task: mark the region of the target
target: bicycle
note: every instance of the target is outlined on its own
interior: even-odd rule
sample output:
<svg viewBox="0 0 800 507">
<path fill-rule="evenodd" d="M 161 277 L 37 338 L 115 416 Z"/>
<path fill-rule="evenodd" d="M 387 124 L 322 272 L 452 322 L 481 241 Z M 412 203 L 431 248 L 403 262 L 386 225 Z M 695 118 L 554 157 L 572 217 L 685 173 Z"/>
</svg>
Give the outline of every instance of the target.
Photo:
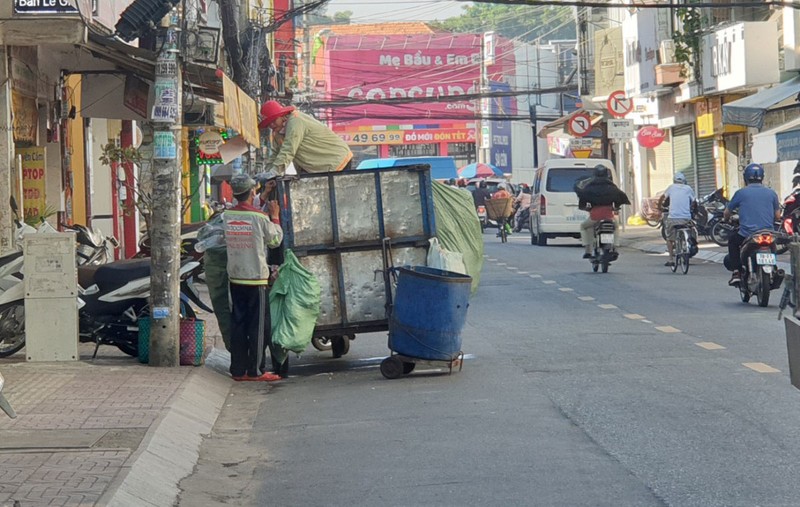
<svg viewBox="0 0 800 507">
<path fill-rule="evenodd" d="M 689 266 L 691 255 L 691 244 L 693 223 L 672 226 L 675 232 L 675 243 L 673 253 L 673 262 L 671 266 L 672 272 L 676 272 L 679 266 L 684 274 L 688 274 Z"/>
<path fill-rule="evenodd" d="M 486 199 L 485 204 L 488 218 L 495 221 L 498 225 L 500 238 L 502 243 L 506 243 L 508 232 L 506 229 L 505 224 L 512 215 L 513 211 L 513 198 L 500 198 L 498 199 Z"/>
</svg>

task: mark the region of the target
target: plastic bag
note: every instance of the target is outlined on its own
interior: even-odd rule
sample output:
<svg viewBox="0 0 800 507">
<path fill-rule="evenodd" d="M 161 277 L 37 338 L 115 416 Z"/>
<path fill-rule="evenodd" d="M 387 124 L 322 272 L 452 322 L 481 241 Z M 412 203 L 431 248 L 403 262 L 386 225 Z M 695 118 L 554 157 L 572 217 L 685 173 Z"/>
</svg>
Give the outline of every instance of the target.
<svg viewBox="0 0 800 507">
<path fill-rule="evenodd" d="M 430 245 L 427 256 L 427 266 L 447 271 L 463 274 L 467 274 L 467 269 L 465 264 L 463 255 L 459 252 L 453 252 L 442 248 L 437 238 L 435 237 L 429 239 Z"/>
<path fill-rule="evenodd" d="M 225 231 L 223 214 L 221 213 L 216 216 L 212 217 L 205 225 L 198 230 L 197 237 L 197 241 L 194 246 L 195 250 L 200 253 L 205 251 L 210 248 L 226 247 L 225 238 Z"/>
<path fill-rule="evenodd" d="M 284 263 L 280 267 L 278 271 L 278 277 L 269 294 L 271 320 L 272 342 L 274 347 L 298 353 L 303 352 L 311 342 L 317 318 L 320 312 L 321 296 L 321 289 L 316 277 L 301 264 L 291 250 L 286 250 Z"/>
</svg>

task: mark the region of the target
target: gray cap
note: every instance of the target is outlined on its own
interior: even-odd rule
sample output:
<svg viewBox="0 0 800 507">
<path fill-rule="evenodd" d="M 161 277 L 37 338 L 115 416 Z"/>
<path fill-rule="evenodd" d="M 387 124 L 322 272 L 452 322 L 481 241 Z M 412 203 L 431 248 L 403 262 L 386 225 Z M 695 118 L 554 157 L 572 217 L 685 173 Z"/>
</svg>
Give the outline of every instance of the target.
<svg viewBox="0 0 800 507">
<path fill-rule="evenodd" d="M 256 184 L 255 180 L 247 174 L 238 174 L 233 176 L 230 182 L 231 187 L 234 195 L 238 195 L 243 194 L 254 188 Z"/>
</svg>

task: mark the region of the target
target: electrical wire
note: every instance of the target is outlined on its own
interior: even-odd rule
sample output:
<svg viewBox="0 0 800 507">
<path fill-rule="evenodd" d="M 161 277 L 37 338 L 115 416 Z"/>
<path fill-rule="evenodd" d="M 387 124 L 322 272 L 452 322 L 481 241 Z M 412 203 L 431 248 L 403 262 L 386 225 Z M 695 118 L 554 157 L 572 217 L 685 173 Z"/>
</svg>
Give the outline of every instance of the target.
<svg viewBox="0 0 800 507">
<path fill-rule="evenodd" d="M 473 2 L 506 5 L 551 6 L 596 7 L 623 9 L 660 9 L 695 8 L 706 8 L 719 9 L 741 7 L 789 7 L 800 10 L 800 5 L 792 0 L 772 0 L 742 1 L 738 2 L 732 1 L 721 3 L 709 1 L 703 1 L 688 3 L 671 0 L 631 0 L 612 4 L 605 0 L 481 0 L 468 0 Z M 648 1 L 653 3 L 646 3 Z"/>
</svg>

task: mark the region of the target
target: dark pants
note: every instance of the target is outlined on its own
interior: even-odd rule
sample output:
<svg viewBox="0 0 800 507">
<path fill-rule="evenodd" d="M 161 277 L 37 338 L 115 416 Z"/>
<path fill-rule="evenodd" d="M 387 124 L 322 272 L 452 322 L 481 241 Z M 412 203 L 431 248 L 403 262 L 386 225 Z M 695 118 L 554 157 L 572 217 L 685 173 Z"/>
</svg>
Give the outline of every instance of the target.
<svg viewBox="0 0 800 507">
<path fill-rule="evenodd" d="M 256 377 L 266 372 L 266 347 L 272 348 L 271 335 L 271 322 L 269 304 L 269 287 L 264 285 L 260 286 L 241 285 L 231 283 L 230 288 L 232 304 L 231 329 L 231 361 L 230 372 L 232 376 L 237 377 L 246 375 Z M 288 357 L 282 365 L 274 360 L 275 354 L 271 352 L 273 370 L 278 374 L 285 377 L 288 372 Z"/>
<path fill-rule="evenodd" d="M 729 262 L 734 271 L 741 271 L 742 266 L 740 253 L 741 245 L 745 242 L 746 238 L 738 234 L 735 230 L 729 237 L 728 246 L 728 250 Z"/>
</svg>

